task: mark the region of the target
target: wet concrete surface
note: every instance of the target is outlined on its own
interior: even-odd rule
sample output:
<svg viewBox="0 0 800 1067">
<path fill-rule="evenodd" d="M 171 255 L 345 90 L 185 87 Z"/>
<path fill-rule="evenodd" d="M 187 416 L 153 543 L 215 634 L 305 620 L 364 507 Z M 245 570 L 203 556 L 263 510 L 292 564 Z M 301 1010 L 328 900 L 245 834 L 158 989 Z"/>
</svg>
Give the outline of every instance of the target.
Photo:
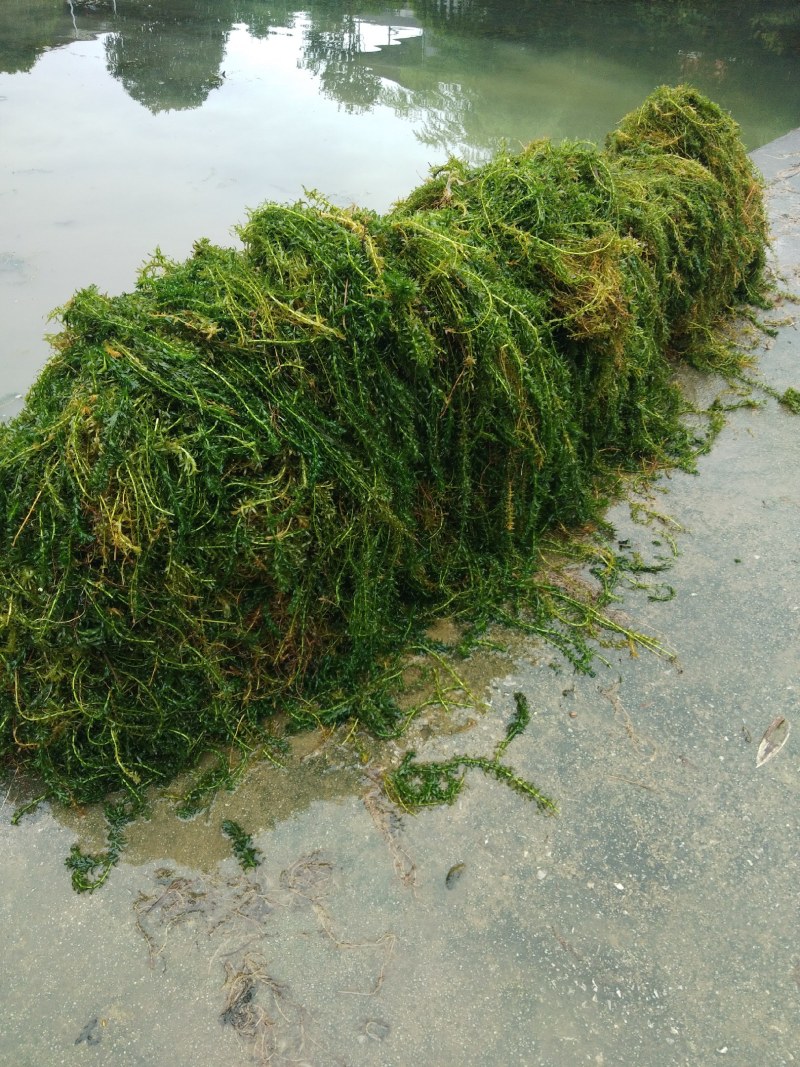
<svg viewBox="0 0 800 1067">
<path fill-rule="evenodd" d="M 594 677 L 578 676 L 548 648 L 512 639 L 508 654 L 480 654 L 459 667 L 488 708 L 456 708 L 450 729 L 417 727 L 415 745 L 425 759 L 461 752 L 491 754 L 523 691 L 534 714 L 530 725 L 507 749 L 507 761 L 557 801 L 560 814 L 549 818 L 498 783 L 473 771 L 454 806 L 399 817 L 356 769 L 341 738 L 297 750 L 288 770 L 257 766 L 237 792 L 220 795 L 208 813 L 183 824 L 164 805 L 130 831 L 130 849 L 105 886 L 91 897 L 73 894 L 63 860 L 76 840 L 88 848 L 99 844 L 97 814 L 40 810 L 11 829 L 12 795 L 2 804 L 0 920 L 0 1062 L 22 1067 L 62 1064 L 236 1067 L 240 1064 L 465 1065 L 605 1065 L 778 1067 L 800 1061 L 800 768 L 797 730 L 771 762 L 756 768 L 757 743 L 776 716 L 797 719 L 800 678 L 800 422 L 771 398 L 761 408 L 736 410 L 695 476 L 676 474 L 658 484 L 653 506 L 683 528 L 636 524 L 622 504 L 609 514 L 619 537 L 646 553 L 672 529 L 680 553 L 667 577 L 677 595 L 665 604 L 633 590 L 619 606 L 620 616 L 677 651 L 677 659 L 610 650 Z M 754 154 L 767 179 L 777 261 L 787 290 L 800 298 L 800 129 Z M 768 316 L 781 324 L 759 353 L 760 375 L 777 391 L 800 386 L 800 305 L 787 300 Z M 264 860 L 254 873 L 240 871 L 219 828 L 226 817 L 250 829 Z M 373 767 L 396 754 L 375 750 Z"/>
</svg>

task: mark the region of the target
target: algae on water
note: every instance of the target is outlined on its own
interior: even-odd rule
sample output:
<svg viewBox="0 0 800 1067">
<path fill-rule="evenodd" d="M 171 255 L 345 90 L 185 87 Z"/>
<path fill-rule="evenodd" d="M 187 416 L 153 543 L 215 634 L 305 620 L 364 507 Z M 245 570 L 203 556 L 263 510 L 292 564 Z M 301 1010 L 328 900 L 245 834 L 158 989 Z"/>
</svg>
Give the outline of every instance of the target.
<svg viewBox="0 0 800 1067">
<path fill-rule="evenodd" d="M 0 429 L 0 755 L 35 768 L 56 796 L 88 800 L 171 776 L 210 748 L 256 744 L 265 720 L 280 709 L 299 722 L 357 717 L 376 730 L 392 728 L 394 707 L 370 681 L 436 612 L 485 619 L 531 586 L 541 534 L 554 524 L 578 524 L 596 515 L 599 490 L 620 470 L 685 459 L 692 446 L 671 372 L 674 356 L 701 361 L 714 351 L 720 317 L 762 293 L 766 232 L 760 183 L 729 116 L 689 87 L 658 89 L 610 135 L 606 147 L 538 142 L 477 167 L 452 159 L 387 215 L 334 207 L 319 196 L 293 205 L 265 204 L 241 228 L 241 250 L 199 241 L 186 263 L 154 256 L 131 293 L 109 298 L 93 287 L 78 292 L 61 312 L 63 329 L 21 415 Z"/>
</svg>

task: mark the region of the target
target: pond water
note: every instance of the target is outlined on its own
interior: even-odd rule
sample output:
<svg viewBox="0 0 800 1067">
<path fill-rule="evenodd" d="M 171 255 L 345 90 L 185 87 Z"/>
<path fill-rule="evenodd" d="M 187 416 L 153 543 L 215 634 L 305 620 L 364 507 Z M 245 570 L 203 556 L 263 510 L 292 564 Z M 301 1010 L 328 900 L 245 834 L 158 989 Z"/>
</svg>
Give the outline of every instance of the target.
<svg viewBox="0 0 800 1067">
<path fill-rule="evenodd" d="M 427 758 L 492 752 L 522 690 L 535 711 L 530 728 L 509 747 L 507 761 L 558 801 L 559 817 L 547 818 L 496 782 L 473 772 L 458 803 L 411 818 L 392 810 L 370 776 L 398 755 L 393 746 L 362 751 L 342 734 L 299 738 L 283 770 L 263 763 L 195 820 L 181 823 L 168 796 L 130 830 L 126 858 L 92 897 L 72 894 L 64 859 L 75 841 L 89 851 L 103 846 L 98 812 L 40 809 L 12 829 L 9 818 L 26 787 L 9 781 L 0 792 L 0 1063 L 157 1067 L 486 1065 L 658 1067 L 785 1067 L 800 1060 L 800 882 L 797 735 L 766 766 L 755 768 L 757 741 L 775 716 L 797 716 L 799 439 L 793 419 L 772 402 L 760 411 L 739 410 L 697 477 L 677 476 L 654 508 L 687 527 L 670 580 L 678 595 L 665 605 L 632 591 L 619 610 L 681 653 L 677 661 L 612 652 L 595 677 L 575 677 L 551 650 L 515 641 L 507 653 L 487 650 L 441 676 L 457 705 L 448 716 L 432 707 L 408 740 Z M 600 137 L 655 85 L 687 78 L 733 111 L 751 148 L 800 125 L 800 58 L 796 5 L 730 3 L 721 22 L 714 4 L 423 0 L 405 7 L 312 2 L 302 9 L 254 0 L 95 1 L 5 0 L 0 7 L 0 390 L 11 413 L 47 356 L 45 316 L 79 285 L 124 290 L 154 247 L 184 257 L 198 236 L 233 242 L 232 226 L 263 199 L 293 200 L 315 187 L 335 201 L 384 209 L 452 151 L 479 160 L 503 139 Z M 773 217 L 788 285 L 800 292 L 800 145 L 797 138 L 757 157 L 774 182 Z M 772 384 L 797 387 L 798 343 L 790 307 L 778 338 L 760 354 Z M 252 833 L 262 866 L 242 873 L 220 828 L 230 818 Z M 622 507 L 612 514 L 619 535 L 646 552 L 665 530 L 634 525 Z"/>
<path fill-rule="evenodd" d="M 47 315 L 77 288 L 93 283 L 110 292 L 131 288 L 140 265 L 155 248 L 182 259 L 200 235 L 227 244 L 248 210 L 266 199 L 293 200 L 316 188 L 335 202 L 384 209 L 419 183 L 429 167 L 452 153 L 481 159 L 504 139 L 516 144 L 540 137 L 599 139 L 656 85 L 689 79 L 735 113 L 750 148 L 766 142 L 800 123 L 800 35 L 792 4 L 770 4 L 755 18 L 748 3 L 726 3 L 724 19 L 714 3 L 684 4 L 553 0 L 519 5 L 508 0 L 426 0 L 404 7 L 316 0 L 302 7 L 259 0 L 90 0 L 5 0 L 0 7 L 0 272 L 0 391 L 6 411 L 13 411 L 47 356 Z"/>
</svg>

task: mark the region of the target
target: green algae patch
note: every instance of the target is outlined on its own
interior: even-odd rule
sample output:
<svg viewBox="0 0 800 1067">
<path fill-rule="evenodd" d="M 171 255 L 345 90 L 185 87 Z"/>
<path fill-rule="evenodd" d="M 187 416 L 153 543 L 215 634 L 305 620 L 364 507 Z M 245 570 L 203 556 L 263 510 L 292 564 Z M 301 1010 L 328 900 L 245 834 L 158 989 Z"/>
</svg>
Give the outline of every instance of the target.
<svg viewBox="0 0 800 1067">
<path fill-rule="evenodd" d="M 131 293 L 110 297 L 91 287 L 77 293 L 61 312 L 63 329 L 22 413 L 0 431 L 0 754 L 41 774 L 55 797 L 90 800 L 168 779 L 210 750 L 258 747 L 276 711 L 298 726 L 354 718 L 381 734 L 391 732 L 402 717 L 386 688 L 409 641 L 440 614 L 479 623 L 516 609 L 540 614 L 554 599 L 537 595 L 536 574 L 544 532 L 591 521 L 621 472 L 659 464 L 690 464 L 694 446 L 672 376 L 675 357 L 708 364 L 722 352 L 719 325 L 736 307 L 762 298 L 766 231 L 760 183 L 729 116 L 690 88 L 660 88 L 609 137 L 607 145 L 533 143 L 519 153 L 503 152 L 482 167 L 451 160 L 387 215 L 339 209 L 317 196 L 292 206 L 265 204 L 240 229 L 241 250 L 199 242 L 185 263 L 154 256 Z"/>
</svg>

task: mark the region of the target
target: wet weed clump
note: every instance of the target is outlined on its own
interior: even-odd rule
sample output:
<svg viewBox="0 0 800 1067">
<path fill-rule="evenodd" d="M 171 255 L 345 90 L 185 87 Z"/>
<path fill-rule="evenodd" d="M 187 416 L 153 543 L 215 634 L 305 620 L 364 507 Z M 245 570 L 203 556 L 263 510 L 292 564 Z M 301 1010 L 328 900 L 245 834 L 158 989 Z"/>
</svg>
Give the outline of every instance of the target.
<svg viewBox="0 0 800 1067">
<path fill-rule="evenodd" d="M 443 761 L 419 762 L 413 749 L 407 752 L 399 766 L 386 774 L 384 781 L 386 792 L 391 801 L 401 808 L 413 812 L 423 808 L 454 802 L 461 792 L 466 770 L 475 768 L 505 784 L 528 799 L 533 799 L 542 813 L 554 814 L 557 810 L 555 803 L 530 782 L 517 775 L 511 767 L 500 761 L 507 747 L 514 738 L 525 730 L 530 720 L 530 710 L 524 693 L 518 692 L 514 694 L 516 711 L 507 728 L 505 737 L 498 743 L 491 758 L 474 756 L 458 755 Z"/>
<path fill-rule="evenodd" d="M 761 296 L 766 239 L 761 187 L 730 118 L 693 89 L 660 88 L 610 136 L 606 147 L 538 142 L 477 167 L 452 159 L 387 215 L 337 208 L 317 196 L 292 206 L 265 204 L 241 228 L 241 250 L 199 241 L 185 263 L 154 256 L 131 293 L 110 298 L 92 287 L 78 292 L 61 312 L 63 329 L 22 413 L 0 431 L 0 754 L 40 772 L 54 796 L 87 801 L 170 777 L 211 749 L 258 746 L 270 715 L 282 710 L 296 726 L 354 718 L 380 733 L 393 730 L 399 714 L 378 679 L 423 624 L 442 612 L 483 623 L 512 604 L 535 613 L 538 551 L 544 530 L 591 521 L 618 473 L 651 464 L 689 463 L 694 445 L 672 377 L 674 355 L 699 363 L 719 358 L 718 323 L 734 306 Z"/>
</svg>

